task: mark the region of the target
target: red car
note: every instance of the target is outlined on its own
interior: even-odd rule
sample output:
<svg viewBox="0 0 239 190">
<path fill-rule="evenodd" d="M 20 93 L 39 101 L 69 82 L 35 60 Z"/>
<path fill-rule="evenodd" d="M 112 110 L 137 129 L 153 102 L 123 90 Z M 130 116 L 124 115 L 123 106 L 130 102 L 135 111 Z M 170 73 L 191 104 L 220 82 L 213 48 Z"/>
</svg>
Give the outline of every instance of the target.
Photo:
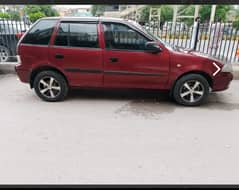
<svg viewBox="0 0 239 190">
<path fill-rule="evenodd" d="M 35 89 L 36 94 L 42 99 L 46 101 L 59 101 L 64 99 L 67 95 L 69 88 L 78 87 L 147 89 L 170 90 L 172 97 L 180 104 L 192 106 L 199 105 L 206 99 L 210 91 L 221 91 L 227 89 L 233 77 L 231 70 L 231 65 L 193 51 L 181 49 L 169 45 L 151 34 L 135 22 L 121 19 L 91 17 L 91 18 L 82 17 L 66 18 L 52 17 L 38 20 L 24 35 L 19 42 L 17 50 L 19 63 L 16 67 L 16 71 L 19 77 L 22 82 L 30 83 L 30 87 Z"/>
</svg>

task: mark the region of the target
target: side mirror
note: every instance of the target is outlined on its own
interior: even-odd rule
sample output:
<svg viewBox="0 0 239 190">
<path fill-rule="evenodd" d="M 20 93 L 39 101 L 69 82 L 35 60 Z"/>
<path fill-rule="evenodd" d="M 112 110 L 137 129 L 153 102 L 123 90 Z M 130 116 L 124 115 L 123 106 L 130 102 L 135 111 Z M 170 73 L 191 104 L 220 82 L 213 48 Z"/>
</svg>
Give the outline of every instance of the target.
<svg viewBox="0 0 239 190">
<path fill-rule="evenodd" d="M 146 52 L 153 53 L 157 53 L 162 52 L 162 50 L 160 46 L 155 42 L 148 42 L 145 44 L 146 50 Z"/>
</svg>

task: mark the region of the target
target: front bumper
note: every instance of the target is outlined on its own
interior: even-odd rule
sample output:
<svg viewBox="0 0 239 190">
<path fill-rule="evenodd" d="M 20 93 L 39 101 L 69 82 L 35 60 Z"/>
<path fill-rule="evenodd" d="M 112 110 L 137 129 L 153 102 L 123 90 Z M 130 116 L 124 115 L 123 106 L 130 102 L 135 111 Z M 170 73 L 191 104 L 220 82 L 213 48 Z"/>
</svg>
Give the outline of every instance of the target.
<svg viewBox="0 0 239 190">
<path fill-rule="evenodd" d="M 212 91 L 222 91 L 228 89 L 230 84 L 233 79 L 233 74 L 230 72 L 219 72 L 213 79 L 213 84 Z"/>
</svg>

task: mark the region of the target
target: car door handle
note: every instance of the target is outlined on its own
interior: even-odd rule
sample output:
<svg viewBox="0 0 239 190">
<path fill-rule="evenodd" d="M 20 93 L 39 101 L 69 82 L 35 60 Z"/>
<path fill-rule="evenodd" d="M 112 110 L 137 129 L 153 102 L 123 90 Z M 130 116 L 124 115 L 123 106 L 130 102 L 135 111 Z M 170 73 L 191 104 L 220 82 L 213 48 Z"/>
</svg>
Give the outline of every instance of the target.
<svg viewBox="0 0 239 190">
<path fill-rule="evenodd" d="M 64 55 L 60 54 L 55 54 L 55 58 L 58 59 L 63 59 L 64 57 Z"/>
<path fill-rule="evenodd" d="M 109 59 L 111 63 L 115 63 L 119 61 L 119 58 L 117 58 L 113 57 Z"/>
</svg>

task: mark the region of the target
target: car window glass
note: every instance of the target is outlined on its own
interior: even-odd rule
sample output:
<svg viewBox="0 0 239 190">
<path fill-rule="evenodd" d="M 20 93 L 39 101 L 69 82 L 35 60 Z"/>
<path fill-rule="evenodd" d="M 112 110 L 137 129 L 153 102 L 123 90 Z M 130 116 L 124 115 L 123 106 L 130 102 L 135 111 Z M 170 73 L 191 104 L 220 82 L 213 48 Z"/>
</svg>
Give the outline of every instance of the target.
<svg viewBox="0 0 239 190">
<path fill-rule="evenodd" d="M 27 34 L 24 38 L 23 37 L 22 43 L 32 44 L 47 45 L 48 45 L 49 42 L 55 25 L 57 21 L 58 20 L 41 20 L 34 26 L 33 27 Z"/>
<path fill-rule="evenodd" d="M 122 24 L 114 23 L 104 23 L 103 25 L 104 29 L 104 33 L 105 39 L 106 48 L 111 49 L 116 49 L 135 50 L 145 50 L 145 45 L 147 41 L 150 41 L 148 39 L 143 36 L 139 33 L 127 26 Z"/>
<path fill-rule="evenodd" d="M 94 48 L 98 48 L 99 46 L 98 40 L 97 25 L 96 23 L 70 23 L 70 28 L 69 45 L 72 47 L 81 47 Z"/>
</svg>

